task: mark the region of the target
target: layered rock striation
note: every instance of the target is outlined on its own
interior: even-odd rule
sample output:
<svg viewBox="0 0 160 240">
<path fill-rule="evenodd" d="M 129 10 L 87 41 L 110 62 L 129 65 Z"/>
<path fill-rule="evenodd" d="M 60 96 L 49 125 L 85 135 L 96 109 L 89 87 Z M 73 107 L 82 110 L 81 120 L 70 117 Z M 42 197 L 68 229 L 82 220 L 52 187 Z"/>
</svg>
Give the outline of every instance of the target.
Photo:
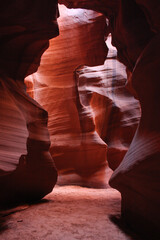
<svg viewBox="0 0 160 240">
<path fill-rule="evenodd" d="M 50 41 L 50 47 L 45 53 L 42 58 L 41 65 L 37 73 L 33 75 L 30 79 L 26 80 L 31 90 L 33 85 L 34 91 L 29 91 L 34 95 L 34 99 L 42 105 L 49 114 L 48 128 L 51 136 L 51 146 L 50 151 L 55 161 L 57 167 L 60 173 L 65 172 L 75 172 L 82 176 L 88 176 L 98 170 L 106 167 L 106 151 L 107 147 L 105 142 L 100 137 L 96 131 L 92 111 L 88 108 L 83 106 L 80 101 L 75 76 L 75 70 L 79 65 L 86 64 L 91 66 L 95 65 L 102 64 L 106 58 L 107 52 L 108 51 L 105 42 L 104 37 L 107 27 L 105 18 L 100 14 L 93 11 L 80 9 L 76 10 L 70 10 L 63 6 L 59 6 L 61 16 L 58 21 L 60 32 L 60 36 Z M 99 30 L 99 34 L 95 34 L 98 28 Z"/>
<path fill-rule="evenodd" d="M 159 203 L 160 195 L 159 162 L 160 154 L 159 137 L 160 139 L 159 128 L 159 60 L 160 50 L 159 43 L 160 17 L 159 13 L 160 7 L 159 0 L 126 0 L 102 1 L 58 0 L 70 8 L 83 8 L 95 10 L 104 14 L 83 10 L 67 10 L 64 6 L 62 9 L 64 16 L 59 23 L 61 27 L 61 38 L 51 41 L 51 47 L 42 60 L 42 65 L 38 71 L 27 84 L 32 91 L 32 95 L 46 110 L 28 96 L 25 91 L 24 82 L 25 77 L 37 71 L 42 53 L 48 48 L 49 44 L 48 40 L 58 35 L 58 29 L 56 20 L 58 15 L 57 6 L 57 1 L 38 1 L 22 0 L 5 2 L 1 3 L 0 16 L 0 95 L 1 112 L 0 127 L 1 131 L 0 188 L 0 202 L 26 201 L 40 198 L 52 190 L 57 178 L 56 170 L 51 156 L 49 152 L 50 142 L 47 127 L 47 110 L 49 114 L 49 128 L 52 143 L 50 150 L 55 159 L 58 169 L 64 171 L 75 171 L 81 175 L 91 174 L 99 168 L 104 168 L 106 164 L 106 151 L 108 143 L 108 159 L 113 169 L 117 167 L 110 180 L 111 186 L 118 189 L 122 195 L 122 215 L 132 227 L 153 239 L 159 239 L 159 218 L 160 214 Z M 133 87 L 132 91 L 139 100 L 141 108 L 141 118 L 133 140 L 122 162 L 120 162 L 129 145 L 137 124 L 138 104 L 125 88 L 125 82 L 120 66 L 118 73 L 113 72 L 118 61 L 108 60 L 104 66 L 95 69 L 91 66 L 103 64 L 106 58 L 107 50 L 104 39 L 110 31 L 112 35 L 112 43 L 117 49 L 118 58 L 127 68 L 129 88 Z M 105 109 L 104 104 L 107 100 L 107 109 L 98 115 L 97 105 Z M 109 158 L 118 150 L 119 155 L 115 156 L 115 165 Z M 106 71 L 109 78 L 105 83 L 106 78 L 100 77 Z M 121 123 L 123 131 L 117 128 Z M 135 119 L 132 123 L 126 119 Z M 105 129 L 101 130 L 104 123 Z M 78 67 L 82 64 L 87 66 Z M 110 67 L 110 63 L 115 65 Z M 72 39 L 76 39 L 73 43 Z"/>
<path fill-rule="evenodd" d="M 92 114 L 94 120 L 95 128 L 98 134 L 101 138 L 107 145 L 107 160 L 109 167 L 114 170 L 118 167 L 127 151 L 129 147 L 136 130 L 137 126 L 139 122 L 140 114 L 140 108 L 139 103 L 128 90 L 126 87 L 126 83 L 127 79 L 126 72 L 124 65 L 118 62 L 112 55 L 109 50 L 110 57 L 106 59 L 104 65 L 93 67 L 89 67 L 85 66 L 80 68 L 76 70 L 77 78 L 78 91 L 81 104 L 87 108 L 89 108 Z"/>
<path fill-rule="evenodd" d="M 160 235 L 159 228 L 159 223 L 160 209 L 158 203 L 160 199 L 159 191 L 160 187 L 159 168 L 160 151 L 159 138 L 159 98 L 158 94 L 159 90 L 159 39 L 160 17 L 159 12 L 160 8 L 160 4 L 158 0 L 150 1 L 139 0 L 99 1 L 60 0 L 60 3 L 64 3 L 69 7 L 79 7 L 96 10 L 103 13 L 109 19 L 109 27 L 113 38 L 112 43 L 117 48 L 119 60 L 125 64 L 127 68 L 128 76 L 130 83 L 134 89 L 135 96 L 139 99 L 142 112 L 140 122 L 135 135 L 127 153 L 119 167 L 115 171 L 110 180 L 111 186 L 118 189 L 122 195 L 122 215 L 132 227 L 143 234 L 146 238 L 159 239 Z"/>
<path fill-rule="evenodd" d="M 56 182 L 57 174 L 54 164 L 49 152 L 50 141 L 47 126 L 47 122 L 48 114 L 39 104 L 27 95 L 24 83 L 24 78 L 28 75 L 36 71 L 39 65 L 41 56 L 44 51 L 48 47 L 50 38 L 58 35 L 57 18 L 57 1 L 28 1 L 9 1 L 1 3 L 0 16 L 0 94 L 1 115 L 0 122 L 0 151 L 1 155 L 0 160 L 0 204 L 9 204 L 15 202 L 30 201 L 41 198 L 51 191 Z"/>
<path fill-rule="evenodd" d="M 51 40 L 50 47 L 45 53 L 42 58 L 41 65 L 37 73 L 26 80 L 28 91 L 49 113 L 49 121 L 48 125 L 52 143 L 50 151 L 54 159 L 59 172 L 75 172 L 82 176 L 89 176 L 95 172 L 106 167 L 108 161 L 111 168 L 114 169 L 119 165 L 129 146 L 135 132 L 140 116 L 139 104 L 129 92 L 126 88 L 126 81 L 127 77 L 125 67 L 116 60 L 117 51 L 111 46 L 109 35 L 108 48 L 106 45 L 105 40 L 108 34 L 108 29 L 105 18 L 100 14 L 93 11 L 80 9 L 68 9 L 64 6 L 60 6 L 60 11 L 59 26 L 61 35 L 55 39 Z M 106 58 L 106 54 L 108 54 L 104 65 L 102 65 Z M 91 67 L 100 64 L 100 67 Z"/>
</svg>

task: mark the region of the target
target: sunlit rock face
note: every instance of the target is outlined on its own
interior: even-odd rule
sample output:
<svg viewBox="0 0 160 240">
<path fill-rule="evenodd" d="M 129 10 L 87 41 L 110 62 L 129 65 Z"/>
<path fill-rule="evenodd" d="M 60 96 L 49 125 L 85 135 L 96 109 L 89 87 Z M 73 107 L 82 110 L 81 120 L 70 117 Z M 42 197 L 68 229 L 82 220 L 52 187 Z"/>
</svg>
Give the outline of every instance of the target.
<svg viewBox="0 0 160 240">
<path fill-rule="evenodd" d="M 58 171 L 73 171 L 81 175 L 88 175 L 102 168 L 106 165 L 106 156 L 110 166 L 113 170 L 119 165 L 129 146 L 134 134 L 139 120 L 140 114 L 139 104 L 125 87 L 127 77 L 125 67 L 115 59 L 117 55 L 116 49 L 111 46 L 110 37 L 108 39 L 109 51 L 104 65 L 102 65 L 106 56 L 107 47 L 104 38 L 108 30 L 105 19 L 102 15 L 92 11 L 80 9 L 76 10 L 71 10 L 60 5 L 60 13 L 59 26 L 61 35 L 51 41 L 50 46 L 42 58 L 41 65 L 37 73 L 35 74 L 26 81 L 29 93 L 49 112 L 49 121 L 48 125 L 52 143 L 50 151 L 55 160 Z M 83 64 L 91 66 L 101 64 L 99 67 L 94 67 L 80 66 Z M 108 148 L 106 152 L 107 144 Z"/>
<path fill-rule="evenodd" d="M 7 203 L 32 200 L 40 198 L 51 191 L 56 181 L 57 175 L 52 158 L 49 153 L 50 140 L 47 125 L 48 114 L 45 110 L 25 93 L 25 87 L 23 83 L 9 78 L 3 75 L 1 82 L 1 120 L 0 118 L 1 133 L 0 137 L 1 145 L 0 151 L 1 155 L 1 168 L 0 175 L 1 173 L 0 182 L 1 183 L 0 190 L 0 203 Z"/>
<path fill-rule="evenodd" d="M 110 166 L 113 170 L 118 167 L 130 145 L 138 124 L 140 116 L 140 110 L 139 101 L 134 98 L 126 88 L 126 78 L 127 80 L 126 71 L 124 65 L 118 62 L 113 56 L 111 51 L 112 59 L 111 57 L 106 60 L 104 65 L 99 66 L 95 67 L 89 67 L 85 66 L 80 68 L 76 70 L 76 76 L 79 96 L 81 104 L 87 108 L 91 108 L 92 114 L 94 119 L 95 127 L 97 132 L 101 138 L 108 146 L 107 153 L 107 160 Z"/>
<path fill-rule="evenodd" d="M 48 114 L 38 103 L 26 94 L 26 88 L 24 84 L 24 78 L 28 75 L 36 71 L 39 65 L 41 55 L 48 46 L 49 39 L 58 35 L 58 29 L 56 21 L 57 16 L 57 1 L 46 1 L 44 2 L 23 0 L 21 1 L 8 1 L 1 3 L 0 16 L 0 106 L 0 170 L 0 204 L 4 204 L 39 199 L 51 191 L 56 182 L 57 174 L 52 158 L 49 152 L 50 142 L 47 124 Z"/>
<path fill-rule="evenodd" d="M 122 215 L 131 226 L 144 234 L 146 238 L 155 239 L 160 239 L 159 225 L 160 219 L 160 210 L 159 206 L 160 196 L 159 191 L 160 187 L 159 162 L 160 157 L 159 134 L 159 122 L 160 118 L 159 109 L 159 51 L 159 40 L 160 18 L 159 12 L 160 10 L 160 2 L 157 0 L 152 1 L 146 0 L 137 0 L 97 1 L 61 0 L 58 2 L 66 4 L 69 7 L 79 7 L 96 10 L 105 14 L 109 21 L 110 30 L 113 38 L 113 45 L 117 47 L 119 60 L 125 64 L 128 69 L 130 82 L 134 89 L 136 97 L 139 99 L 142 113 L 138 128 L 128 151 L 119 167 L 115 171 L 110 181 L 111 186 L 118 189 L 122 194 Z"/>
<path fill-rule="evenodd" d="M 25 155 L 27 152 L 27 143 L 28 133 L 26 124 L 26 120 L 24 115 L 22 115 L 21 111 L 18 105 L 18 100 L 14 96 L 17 94 L 18 90 L 21 90 L 14 81 L 10 79 L 3 76 L 3 78 L 1 75 L 0 94 L 1 117 L 0 120 L 1 131 L 0 138 L 1 145 L 0 152 L 1 157 L 0 160 L 0 164 L 1 170 L 7 171 L 11 171 L 15 169 L 18 164 L 21 155 Z M 15 90 L 17 86 L 17 91 L 15 91 Z M 14 94 L 12 93 L 14 90 Z"/>
<path fill-rule="evenodd" d="M 104 35 L 106 34 L 106 20 L 102 15 L 92 11 L 79 9 L 77 10 L 70 10 L 63 6 L 59 8 L 61 17 L 59 21 L 60 36 L 50 41 L 50 47 L 45 53 L 42 58 L 41 65 L 37 73 L 31 77 L 27 84 L 30 85 L 30 89 L 32 89 L 32 81 L 34 86 L 34 97 L 47 111 L 49 115 L 49 119 L 48 126 L 51 138 L 51 146 L 50 151 L 54 159 L 59 172 L 70 171 L 74 171 L 80 175 L 87 176 L 96 171 L 106 166 L 106 151 L 107 147 L 105 142 L 103 141 L 95 130 L 95 125 L 93 119 L 93 114 L 90 108 L 83 106 L 80 101 L 78 93 L 77 84 L 75 77 L 75 69 L 81 64 L 94 65 L 103 64 L 104 60 L 106 59 L 107 49 L 104 39 Z"/>
<path fill-rule="evenodd" d="M 118 52 L 118 56 L 119 60 L 127 66 L 130 71 L 132 71 L 139 56 L 141 52 L 154 34 L 150 28 L 148 21 L 147 23 L 145 14 L 142 10 L 144 7 L 148 16 L 148 12 L 147 5 L 153 5 L 149 3 L 141 5 L 136 4 L 136 1 L 130 0 L 108 0 L 106 3 L 106 0 L 95 1 L 85 0 L 84 1 L 78 0 L 59 0 L 59 3 L 65 4 L 68 8 L 82 8 L 93 9 L 104 14 L 109 20 L 109 29 L 112 34 L 112 41 L 113 45 L 117 48 Z M 159 18 L 158 11 L 157 13 L 157 18 Z M 158 4 L 158 0 L 154 1 L 159 5 Z M 146 1 L 149 2 L 149 0 Z"/>
</svg>

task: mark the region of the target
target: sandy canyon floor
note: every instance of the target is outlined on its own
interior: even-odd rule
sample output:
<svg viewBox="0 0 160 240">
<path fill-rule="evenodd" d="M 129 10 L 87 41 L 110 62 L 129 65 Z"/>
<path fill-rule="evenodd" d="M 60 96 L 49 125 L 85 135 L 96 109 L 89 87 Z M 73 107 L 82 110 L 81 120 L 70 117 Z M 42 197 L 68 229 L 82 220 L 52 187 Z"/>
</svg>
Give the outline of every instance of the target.
<svg viewBox="0 0 160 240">
<path fill-rule="evenodd" d="M 28 205 L 24 205 L 11 209 L 1 211 L 0 226 L 0 239 L 3 240 L 141 240 L 137 236 L 119 223 L 120 207 L 120 196 L 119 192 L 107 186 L 102 188 L 85 187 L 74 185 L 63 185 L 60 178 L 59 183 L 54 189 L 53 192 L 48 195 L 42 200 L 40 202 Z"/>
</svg>

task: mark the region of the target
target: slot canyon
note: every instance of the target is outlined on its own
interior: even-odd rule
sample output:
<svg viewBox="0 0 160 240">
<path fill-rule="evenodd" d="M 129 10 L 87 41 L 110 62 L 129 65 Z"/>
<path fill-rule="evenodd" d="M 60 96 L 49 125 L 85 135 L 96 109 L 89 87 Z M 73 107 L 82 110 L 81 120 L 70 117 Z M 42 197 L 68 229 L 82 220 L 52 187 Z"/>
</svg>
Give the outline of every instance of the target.
<svg viewBox="0 0 160 240">
<path fill-rule="evenodd" d="M 160 83 L 159 79 L 160 65 L 160 0 L 31 0 L 1 1 L 0 16 L 0 170 L 0 239 L 5 240 L 77 240 L 160 240 L 160 111 Z"/>
</svg>

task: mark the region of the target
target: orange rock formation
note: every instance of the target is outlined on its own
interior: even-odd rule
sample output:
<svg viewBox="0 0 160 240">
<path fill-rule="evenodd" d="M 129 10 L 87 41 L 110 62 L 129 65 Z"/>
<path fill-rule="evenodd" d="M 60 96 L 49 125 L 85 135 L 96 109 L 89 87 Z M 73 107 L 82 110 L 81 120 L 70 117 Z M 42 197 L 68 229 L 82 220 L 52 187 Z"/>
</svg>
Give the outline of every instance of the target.
<svg viewBox="0 0 160 240">
<path fill-rule="evenodd" d="M 159 0 L 92 0 L 58 0 L 70 8 L 82 8 L 91 10 L 68 10 L 62 6 L 64 16 L 59 20 L 60 30 L 60 37 L 50 42 L 51 46 L 42 59 L 42 64 L 38 71 L 27 84 L 28 90 L 32 90 L 32 96 L 36 101 L 30 98 L 24 90 L 24 78 L 37 71 L 42 53 L 48 48 L 48 40 L 58 35 L 58 29 L 56 20 L 58 15 L 57 6 L 57 1 L 52 0 L 42 1 L 19 0 L 2 2 L 0 12 L 0 94 L 1 114 L 0 125 L 1 129 L 0 142 L 1 146 L 0 171 L 0 202 L 38 199 L 50 192 L 56 181 L 57 175 L 53 161 L 49 151 L 50 142 L 47 127 L 47 110 L 49 114 L 49 122 L 48 126 L 51 136 L 51 153 L 59 170 L 73 170 L 81 175 L 88 175 L 106 165 L 106 151 L 108 143 L 108 160 L 111 167 L 116 169 L 110 180 L 110 185 L 120 191 L 122 195 L 122 215 L 130 225 L 140 232 L 148 234 L 154 239 L 159 239 L 160 210 L 159 206 L 160 194 L 159 160 L 160 156 L 159 133 L 159 63 L 160 49 L 159 45 L 160 15 L 159 16 L 160 6 Z M 129 80 L 128 87 L 141 104 L 141 116 L 139 124 L 131 144 L 129 145 L 135 131 L 139 116 L 139 108 L 138 103 L 128 91 L 125 86 L 127 77 L 122 66 L 113 57 L 109 55 L 104 65 L 97 68 L 92 67 L 101 64 L 106 60 L 107 48 L 104 41 L 110 32 L 112 36 L 112 43 L 117 49 L 118 59 L 126 66 Z M 45 110 L 37 102 L 41 103 Z"/>
<path fill-rule="evenodd" d="M 58 29 L 56 21 L 57 15 L 57 1 L 28 1 L 5 1 L 1 3 L 0 16 L 0 94 L 1 115 L 0 122 L 0 155 L 0 203 L 6 204 L 7 203 L 18 202 L 39 199 L 51 191 L 56 182 L 57 174 L 54 164 L 49 152 L 50 141 L 47 126 L 47 122 L 48 114 L 41 106 L 27 95 L 25 90 L 24 79 L 27 75 L 31 74 L 36 71 L 39 65 L 41 56 L 48 46 L 49 39 L 58 35 Z"/>
</svg>

